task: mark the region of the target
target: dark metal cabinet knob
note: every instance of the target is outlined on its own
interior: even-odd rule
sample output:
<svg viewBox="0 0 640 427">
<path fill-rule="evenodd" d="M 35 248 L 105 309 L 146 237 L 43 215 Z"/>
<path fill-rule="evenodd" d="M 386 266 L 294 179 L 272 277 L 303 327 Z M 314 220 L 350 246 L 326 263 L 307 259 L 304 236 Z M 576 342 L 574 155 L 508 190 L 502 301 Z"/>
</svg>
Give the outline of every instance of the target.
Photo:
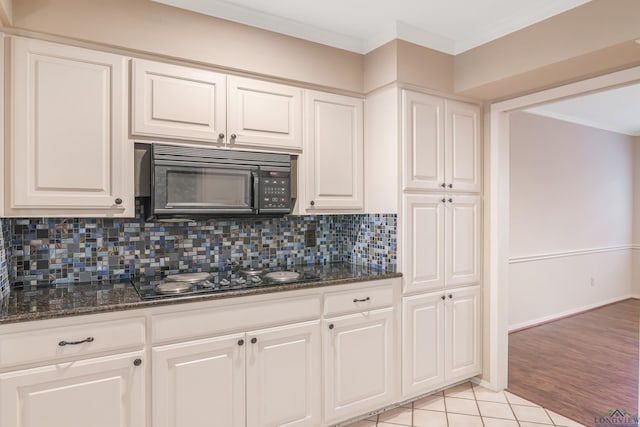
<svg viewBox="0 0 640 427">
<path fill-rule="evenodd" d="M 244 341 L 245 340 L 241 339 L 239 340 L 238 340 L 237 344 L 239 345 L 237 346 L 241 346 L 244 345 Z"/>
<path fill-rule="evenodd" d="M 442 188 L 446 188 L 446 183 L 442 183 L 441 186 Z"/>
<path fill-rule="evenodd" d="M 133 363 L 136 367 L 141 365 L 142 364 L 142 360 L 140 358 L 136 358 L 138 359 L 135 359 Z"/>
<path fill-rule="evenodd" d="M 451 295 L 450 293 L 448 296 L 449 299 L 452 299 L 453 297 L 452 293 Z"/>
<path fill-rule="evenodd" d="M 445 300 L 446 298 L 443 294 L 441 297 L 442 300 Z"/>
<path fill-rule="evenodd" d="M 446 203 L 446 199 L 444 198 L 442 198 L 441 201 L 442 203 Z"/>
<path fill-rule="evenodd" d="M 231 134 L 230 137 L 230 139 L 232 142 L 236 140 L 237 136 L 236 134 Z"/>
<path fill-rule="evenodd" d="M 219 133 L 218 137 L 220 140 L 224 139 L 225 135 L 224 133 Z"/>
<path fill-rule="evenodd" d="M 313 206 L 315 205 L 315 203 L 312 199 L 312 201 L 310 201 L 310 205 Z"/>
<path fill-rule="evenodd" d="M 115 200 L 115 204 L 117 205 L 121 205 L 123 202 L 124 201 L 120 198 L 116 198 Z"/>
<path fill-rule="evenodd" d="M 329 324 L 329 326 L 328 326 L 330 330 L 334 329 L 334 324 Z"/>
<path fill-rule="evenodd" d="M 254 344 L 258 342 L 256 341 L 258 341 L 256 337 L 255 337 L 251 339 L 251 343 Z"/>
<path fill-rule="evenodd" d="M 451 198 L 449 198 L 448 201 L 449 203 L 453 203 L 453 199 Z"/>
<path fill-rule="evenodd" d="M 448 188 L 453 188 L 453 184 L 448 184 Z"/>
</svg>

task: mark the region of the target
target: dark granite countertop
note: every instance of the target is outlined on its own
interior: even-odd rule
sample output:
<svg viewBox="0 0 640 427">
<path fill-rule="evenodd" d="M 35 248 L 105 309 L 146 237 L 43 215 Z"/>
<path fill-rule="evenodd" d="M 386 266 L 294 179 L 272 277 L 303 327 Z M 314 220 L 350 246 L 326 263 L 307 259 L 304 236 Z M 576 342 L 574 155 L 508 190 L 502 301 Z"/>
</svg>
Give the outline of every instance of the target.
<svg viewBox="0 0 640 427">
<path fill-rule="evenodd" d="M 4 300 L 0 309 L 0 325 L 18 322 L 47 319 L 86 314 L 109 312 L 163 305 L 204 301 L 309 288 L 330 286 L 396 277 L 401 277 L 401 274 L 391 271 L 381 271 L 351 264 L 334 263 L 321 266 L 317 265 L 300 267 L 312 270 L 319 280 L 296 283 L 282 284 L 229 291 L 149 300 L 143 300 L 129 281 L 121 282 L 57 284 L 12 289 L 9 297 Z"/>
</svg>

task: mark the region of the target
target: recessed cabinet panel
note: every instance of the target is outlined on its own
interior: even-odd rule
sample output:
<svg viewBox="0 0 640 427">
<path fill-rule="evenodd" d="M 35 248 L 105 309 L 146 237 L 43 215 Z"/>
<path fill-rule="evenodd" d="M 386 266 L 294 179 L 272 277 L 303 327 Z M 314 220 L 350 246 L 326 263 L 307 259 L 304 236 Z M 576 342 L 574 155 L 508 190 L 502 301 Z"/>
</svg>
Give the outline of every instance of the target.
<svg viewBox="0 0 640 427">
<path fill-rule="evenodd" d="M 12 122 L 10 138 L 10 208 L 25 214 L 41 209 L 49 215 L 55 210 L 68 209 L 94 214 L 133 215 L 133 191 L 128 186 L 133 180 L 133 148 L 126 139 L 126 63 L 124 57 L 111 54 L 35 40 L 13 37 L 11 53 L 11 96 Z"/>
<path fill-rule="evenodd" d="M 393 319 L 393 309 L 389 308 L 324 320 L 323 326 L 324 332 L 325 388 L 325 422 L 334 423 L 392 403 L 394 396 L 393 379 L 396 375 L 392 368 L 393 346 L 391 331 Z"/>
<path fill-rule="evenodd" d="M 145 367 L 133 364 L 136 359 L 144 360 L 143 353 L 139 352 L 52 365 L 31 369 L 0 374 L 0 425 L 10 427 L 130 427 L 146 425 L 145 394 Z"/>
<path fill-rule="evenodd" d="M 479 286 L 450 291 L 447 298 L 445 333 L 448 338 L 446 346 L 446 359 L 445 378 L 449 382 L 470 377 L 479 373 L 481 368 L 480 357 L 480 299 Z"/>
<path fill-rule="evenodd" d="M 320 425 L 321 380 L 320 327 L 319 321 L 298 324 L 247 333 L 248 343 L 247 350 L 247 427 L 289 426 L 294 427 L 314 427 Z"/>
<path fill-rule="evenodd" d="M 429 294 L 403 298 L 403 354 L 402 375 L 403 381 L 402 388 L 404 397 L 409 397 L 423 393 L 427 390 L 436 388 L 444 382 L 444 304 L 440 294 Z"/>
<path fill-rule="evenodd" d="M 446 104 L 446 151 L 445 156 L 447 163 L 445 182 L 452 185 L 451 189 L 461 191 L 480 192 L 480 141 L 479 118 L 479 108 L 474 105 L 448 100 Z"/>
<path fill-rule="evenodd" d="M 406 219 L 403 234 L 405 261 L 405 291 L 409 292 L 421 290 L 435 289 L 444 286 L 444 226 L 445 204 L 442 196 L 432 195 L 405 195 L 403 211 Z"/>
<path fill-rule="evenodd" d="M 313 91 L 307 91 L 306 111 L 307 115 L 306 140 L 305 153 L 307 169 L 305 176 L 307 180 L 307 210 L 362 210 L 363 203 L 363 103 L 360 99 Z"/>
<path fill-rule="evenodd" d="M 132 135 L 159 137 L 222 143 L 226 132 L 226 76 L 210 71 L 150 61 L 135 59 L 132 63 Z"/>
<path fill-rule="evenodd" d="M 464 196 L 454 195 L 447 198 L 446 211 L 446 226 L 445 237 L 447 253 L 445 257 L 446 285 L 451 286 L 479 283 L 480 279 L 480 196 Z"/>
<path fill-rule="evenodd" d="M 437 189 L 444 181 L 444 146 L 443 117 L 444 102 L 441 98 L 414 92 L 402 91 L 403 105 L 403 140 L 402 144 L 404 152 L 404 162 L 403 189 Z"/>
<path fill-rule="evenodd" d="M 245 425 L 245 346 L 237 344 L 244 339 L 244 334 L 226 336 L 158 347 L 153 349 L 153 427 L 209 426 L 214 417 L 218 426 L 240 427 Z"/>
<path fill-rule="evenodd" d="M 298 150 L 302 149 L 302 89 L 268 82 L 238 77 L 228 77 L 228 95 L 229 99 L 228 122 L 229 143 L 233 145 L 243 145 L 260 146 Z"/>
</svg>

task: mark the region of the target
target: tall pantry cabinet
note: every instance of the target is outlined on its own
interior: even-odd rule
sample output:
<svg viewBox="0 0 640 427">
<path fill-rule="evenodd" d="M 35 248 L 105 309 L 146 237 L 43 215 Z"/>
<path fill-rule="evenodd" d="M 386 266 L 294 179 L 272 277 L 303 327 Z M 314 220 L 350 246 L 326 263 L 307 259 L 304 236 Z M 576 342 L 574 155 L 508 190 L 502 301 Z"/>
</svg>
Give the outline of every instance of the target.
<svg viewBox="0 0 640 427">
<path fill-rule="evenodd" d="M 481 165 L 480 106 L 396 87 L 389 87 L 373 93 L 366 99 L 365 118 L 366 127 L 365 174 L 366 212 L 397 212 L 400 242 L 398 263 L 403 273 L 402 324 L 402 398 L 411 398 L 479 374 L 481 370 L 480 280 L 481 216 Z"/>
</svg>

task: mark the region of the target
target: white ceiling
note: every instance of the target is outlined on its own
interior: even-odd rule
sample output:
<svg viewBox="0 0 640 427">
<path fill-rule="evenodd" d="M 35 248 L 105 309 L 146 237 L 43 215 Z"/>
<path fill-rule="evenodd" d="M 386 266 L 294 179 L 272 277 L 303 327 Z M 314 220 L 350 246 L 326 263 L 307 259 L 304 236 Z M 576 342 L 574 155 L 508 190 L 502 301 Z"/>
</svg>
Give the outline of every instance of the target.
<svg viewBox="0 0 640 427">
<path fill-rule="evenodd" d="M 455 55 L 586 3 L 590 0 L 293 0 L 152 0 L 157 2 L 339 48 L 364 54 L 396 38 Z M 527 110 L 533 113 L 631 135 L 640 135 L 640 85 L 583 96 Z"/>
<path fill-rule="evenodd" d="M 351 0 L 152 0 L 162 3 L 248 25 L 364 54 L 396 38 L 411 42 L 450 54 L 458 54 L 588 2 L 587 0 Z"/>
<path fill-rule="evenodd" d="M 638 84 L 581 96 L 529 109 L 527 111 L 536 114 L 615 132 L 635 136 L 640 136 L 640 84 Z"/>
</svg>

